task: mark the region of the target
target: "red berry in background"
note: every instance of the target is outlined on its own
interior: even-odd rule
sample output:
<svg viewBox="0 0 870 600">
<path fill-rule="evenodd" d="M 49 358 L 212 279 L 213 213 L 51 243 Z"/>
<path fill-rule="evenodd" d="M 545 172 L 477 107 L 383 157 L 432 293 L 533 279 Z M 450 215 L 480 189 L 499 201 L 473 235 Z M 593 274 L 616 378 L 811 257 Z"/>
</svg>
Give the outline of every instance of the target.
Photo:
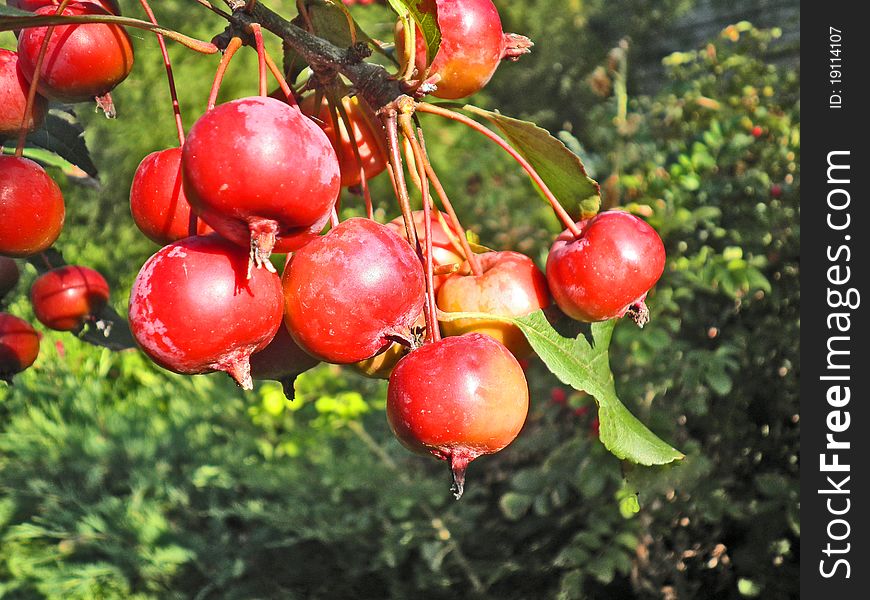
<svg viewBox="0 0 870 600">
<path fill-rule="evenodd" d="M 413 325 L 424 306 L 424 276 L 420 262 L 408 243 L 388 228 L 368 219 L 352 218 L 341 223 L 324 236 L 311 242 L 293 254 L 284 272 L 285 322 L 292 336 L 301 347 L 320 360 L 340 364 L 351 364 L 371 357 L 388 347 L 396 337 L 408 339 Z"/>
<path fill-rule="evenodd" d="M 248 253 L 231 242 L 214 234 L 186 238 L 161 249 L 148 260 L 139 272 L 131 291 L 129 310 L 131 331 L 143 351 L 160 366 L 177 373 L 196 374 L 226 371 L 245 389 L 252 389 L 249 358 L 252 354 L 265 348 L 281 326 L 282 312 L 281 284 L 278 275 L 263 269 L 257 269 L 247 279 Z"/>
<path fill-rule="evenodd" d="M 438 213 L 431 210 L 430 215 L 432 238 L 432 251 L 433 263 L 435 267 L 454 265 L 460 265 L 464 260 L 461 254 L 461 248 L 457 248 L 459 234 L 453 230 L 449 216 L 445 213 Z M 422 244 L 425 244 L 424 213 L 421 209 L 412 213 L 417 234 Z M 407 233 L 403 217 L 399 216 L 385 225 L 407 240 Z M 436 294 L 449 275 L 434 275 L 434 289 Z M 451 241 L 451 237 L 457 240 L 456 245 Z"/>
<path fill-rule="evenodd" d="M 522 369 L 512 354 L 503 346 L 488 336 L 472 333 L 425 344 L 411 352 L 396 365 L 388 384 L 387 417 L 393 432 L 404 445 L 413 451 L 450 461 L 454 479 L 453 491 L 457 498 L 462 495 L 466 468 L 471 461 L 482 455 L 500 451 L 513 441 L 523 427 L 529 408 L 528 388 Z"/>
<path fill-rule="evenodd" d="M 181 169 L 181 148 L 170 148 L 149 154 L 141 162 L 137 169 L 131 186 L 130 197 L 130 208 L 133 219 L 139 229 L 151 240 L 161 245 L 166 245 L 184 238 L 188 236 L 191 209 L 183 192 Z M 205 235 L 213 231 L 202 219 L 198 219 L 197 234 Z"/>
<path fill-rule="evenodd" d="M 250 357 L 251 377 L 255 380 L 271 380 L 281 382 L 285 396 L 289 399 L 293 399 L 294 395 L 293 383 L 298 375 L 318 365 L 320 361 L 312 357 L 299 347 L 292 338 L 286 328 L 282 325 L 266 348 L 255 353 Z"/>
<path fill-rule="evenodd" d="M 99 272 L 84 266 L 68 265 L 53 269 L 39 276 L 34 282 L 30 291 L 30 297 L 36 318 L 47 328 L 60 331 L 77 331 L 104 308 L 108 302 L 110 292 L 108 284 Z"/>
<path fill-rule="evenodd" d="M 18 65 L 19 60 L 16 52 L 0 48 L 0 141 L 17 137 L 24 115 L 29 87 L 29 83 Z M 27 122 L 28 132 L 42 125 L 47 107 L 46 99 L 37 94 L 33 105 L 31 118 Z"/>
<path fill-rule="evenodd" d="M 28 159 L 11 156 L 0 156 L 0 255 L 16 257 L 24 257 L 44 251 L 54 243 L 62 230 L 65 213 L 63 198 L 59 187 L 40 165 Z"/>
<path fill-rule="evenodd" d="M 781 185 L 777 184 L 774 184 L 771 188 L 770 192 L 772 197 L 775 198 L 780 198 L 782 194 L 782 189 Z"/>
<path fill-rule="evenodd" d="M 46 6 L 52 6 L 56 8 L 61 2 L 61 0 L 7 0 L 7 5 L 11 7 L 32 12 Z M 89 3 L 98 5 L 108 12 L 116 15 L 120 15 L 120 10 L 116 0 L 79 0 L 79 3 Z"/>
<path fill-rule="evenodd" d="M 0 301 L 7 294 L 14 289 L 18 282 L 20 277 L 20 271 L 15 261 L 9 257 L 0 256 Z"/>
<path fill-rule="evenodd" d="M 551 402 L 555 404 L 564 405 L 567 400 L 567 395 L 566 391 L 562 388 L 555 387 L 551 389 L 550 396 Z"/>
<path fill-rule="evenodd" d="M 361 184 L 360 165 L 361 161 L 367 181 L 384 171 L 388 162 L 385 133 L 382 126 L 374 113 L 363 100 L 356 96 L 352 98 L 346 97 L 342 98 L 342 104 L 351 124 L 352 138 L 338 112 L 340 124 L 337 133 L 330 109 L 324 97 L 319 108 L 315 107 L 316 93 L 306 97 L 300 105 L 302 112 L 310 117 L 314 117 L 317 125 L 325 132 L 335 151 L 339 162 L 341 175 L 341 187 L 355 186 Z M 360 161 L 357 161 L 353 146 L 358 148 Z"/>
<path fill-rule="evenodd" d="M 422 33 L 416 28 L 415 62 L 420 77 L 425 71 L 427 80 L 434 82 L 437 88 L 431 95 L 446 99 L 462 98 L 480 90 L 489 82 L 501 60 L 506 59 L 514 60 L 521 55 L 529 52 L 531 42 L 523 36 L 504 33 L 498 12 L 491 0 L 423 0 L 418 7 L 424 13 L 435 14 L 441 34 L 441 43 L 432 63 L 426 71 L 427 56 L 425 43 Z M 399 57 L 404 55 L 404 34 L 400 25 L 396 34 L 396 47 Z"/>
<path fill-rule="evenodd" d="M 303 245 L 322 230 L 339 195 L 340 179 L 338 160 L 324 132 L 296 108 L 270 97 L 248 97 L 219 105 L 202 116 L 192 127 L 182 150 L 182 168 L 184 191 L 191 206 L 214 230 L 242 247 L 254 249 L 256 263 L 269 269 L 268 256 L 273 252 L 291 252 Z"/>
<path fill-rule="evenodd" d="M 758 138 L 762 136 L 763 134 L 763 128 L 757 125 L 752 128 L 751 133 L 753 137 Z"/>
<path fill-rule="evenodd" d="M 11 383 L 12 376 L 24 370 L 33 364 L 39 354 L 39 335 L 29 323 L 17 317 L 4 313 L 0 313 L 0 381 Z"/>
<path fill-rule="evenodd" d="M 577 238 L 568 230 L 559 235 L 550 250 L 546 267 L 546 276 L 553 299 L 564 313 L 575 319 L 588 322 L 601 321 L 620 317 L 629 312 L 640 326 L 648 320 L 648 310 L 644 302 L 647 292 L 658 280 L 663 272 L 665 263 L 665 251 L 662 241 L 654 229 L 641 219 L 628 213 L 619 211 L 607 211 L 578 223 L 581 233 Z"/>
<path fill-rule="evenodd" d="M 48 98 L 64 102 L 81 102 L 104 96 L 127 77 L 133 67 L 133 50 L 130 39 L 122 26 L 98 23 L 89 24 L 56 26 L 51 36 L 41 71 L 38 87 L 40 93 Z M 25 28 L 19 36 L 18 47 L 21 69 L 28 81 L 32 80 L 39 52 L 48 27 Z M 102 6 L 92 3 L 71 3 L 62 12 L 66 16 L 110 15 Z M 57 11 L 55 6 L 46 6 L 35 11 L 37 15 L 52 15 Z"/>
<path fill-rule="evenodd" d="M 443 312 L 479 312 L 500 316 L 524 316 L 549 306 L 551 301 L 545 276 L 529 257 L 516 252 L 505 251 L 480 254 L 476 257 L 483 272 L 480 276 L 472 274 L 466 262 L 460 272 L 449 276 L 438 292 L 437 305 Z M 532 349 L 522 332 L 515 325 L 495 320 L 471 319 L 461 319 L 454 321 L 443 321 L 440 326 L 445 335 L 452 336 L 473 332 L 483 333 L 502 343 L 519 359 L 532 355 Z"/>
</svg>

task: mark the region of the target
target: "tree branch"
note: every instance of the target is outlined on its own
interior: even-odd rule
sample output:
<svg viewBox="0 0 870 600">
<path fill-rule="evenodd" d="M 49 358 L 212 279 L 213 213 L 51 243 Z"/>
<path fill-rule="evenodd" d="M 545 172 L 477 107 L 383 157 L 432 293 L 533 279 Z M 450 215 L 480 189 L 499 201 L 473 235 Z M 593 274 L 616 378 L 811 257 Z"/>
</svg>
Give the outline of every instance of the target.
<svg viewBox="0 0 870 600">
<path fill-rule="evenodd" d="M 392 104 L 405 93 L 401 83 L 396 79 L 383 67 L 363 60 L 370 53 L 370 49 L 362 43 L 346 48 L 341 48 L 324 39 L 310 33 L 292 23 L 259 2 L 255 4 L 249 13 L 244 11 L 247 2 L 240 0 L 225 0 L 226 4 L 233 10 L 232 23 L 247 30 L 251 23 L 258 23 L 265 29 L 276 35 L 290 46 L 317 72 L 328 75 L 334 73 L 344 75 L 353 85 L 357 94 L 361 96 L 375 109 L 380 109 Z"/>
</svg>

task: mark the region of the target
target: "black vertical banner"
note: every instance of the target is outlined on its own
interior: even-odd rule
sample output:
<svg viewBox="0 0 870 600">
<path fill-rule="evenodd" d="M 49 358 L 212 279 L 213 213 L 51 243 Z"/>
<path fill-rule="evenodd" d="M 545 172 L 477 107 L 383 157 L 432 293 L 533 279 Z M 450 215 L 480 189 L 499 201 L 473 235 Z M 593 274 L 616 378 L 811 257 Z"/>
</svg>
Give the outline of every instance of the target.
<svg viewBox="0 0 870 600">
<path fill-rule="evenodd" d="M 866 116 L 870 106 L 868 83 L 870 68 L 870 36 L 860 3 L 838 2 L 803 2 L 801 18 L 801 75 L 802 151 L 801 242 L 801 597 L 849 599 L 867 598 L 870 588 L 870 540 L 867 500 L 870 488 L 870 407 L 867 390 L 870 377 L 866 311 L 870 310 L 870 288 L 865 284 L 870 267 L 870 218 L 868 189 L 870 166 L 867 148 L 870 138 Z"/>
</svg>

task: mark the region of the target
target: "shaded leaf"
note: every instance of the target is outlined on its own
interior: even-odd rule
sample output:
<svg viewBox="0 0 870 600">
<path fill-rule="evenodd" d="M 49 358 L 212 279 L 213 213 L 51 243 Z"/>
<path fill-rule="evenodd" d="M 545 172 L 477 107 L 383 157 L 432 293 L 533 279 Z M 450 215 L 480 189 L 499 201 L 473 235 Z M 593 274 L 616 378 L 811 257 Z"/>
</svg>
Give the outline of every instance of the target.
<svg viewBox="0 0 870 600">
<path fill-rule="evenodd" d="M 66 161 L 79 168 L 93 178 L 97 177 L 98 171 L 89 154 L 83 135 L 84 131 L 80 124 L 76 122 L 72 113 L 64 112 L 53 108 L 48 114 L 42 127 L 28 135 L 27 140 L 28 144 L 51 151 Z"/>
<path fill-rule="evenodd" d="M 465 105 L 462 109 L 485 118 L 498 127 L 512 145 L 534 168 L 559 201 L 574 219 L 589 218 L 597 213 L 600 207 L 600 186 L 596 181 L 589 177 L 582 160 L 561 141 L 533 123 L 505 116 L 497 112 L 488 111 L 471 105 Z"/>
</svg>

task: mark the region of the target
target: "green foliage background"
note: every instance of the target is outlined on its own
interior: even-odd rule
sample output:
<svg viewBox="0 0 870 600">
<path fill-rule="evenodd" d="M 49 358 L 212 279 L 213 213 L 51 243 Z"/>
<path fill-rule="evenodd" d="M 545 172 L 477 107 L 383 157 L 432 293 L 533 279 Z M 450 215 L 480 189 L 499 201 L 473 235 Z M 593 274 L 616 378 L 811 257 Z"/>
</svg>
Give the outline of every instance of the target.
<svg viewBox="0 0 870 600">
<path fill-rule="evenodd" d="M 689 456 L 677 467 L 649 469 L 623 467 L 596 441 L 592 400 L 565 389 L 534 360 L 528 370 L 533 409 L 522 435 L 506 451 L 473 463 L 464 499 L 453 502 L 444 464 L 409 454 L 391 436 L 383 413 L 385 385 L 332 366 L 322 365 L 298 379 L 296 402 L 286 403 L 277 384 L 265 383 L 246 395 L 223 376 L 179 377 L 158 369 L 138 352 L 113 353 L 46 331 L 37 365 L 0 390 L 0 598 L 784 598 L 797 596 L 799 541 L 798 495 L 799 251 L 800 116 L 798 71 L 769 59 L 781 44 L 780 30 L 758 30 L 745 23 L 729 28 L 708 45 L 667 56 L 660 90 L 650 95 L 630 95 L 625 123 L 615 122 L 617 97 L 595 94 L 588 77 L 623 36 L 631 36 L 628 69 L 668 23 L 694 6 L 689 0 L 661 2 L 499 2 L 507 29 L 524 32 L 537 41 L 534 55 L 502 68 L 476 103 L 546 125 L 582 157 L 606 190 L 605 202 L 621 205 L 647 218 L 663 235 L 669 264 L 650 301 L 653 321 L 641 331 L 624 322 L 616 328 L 611 360 L 621 398 L 646 424 Z M 102 270 L 113 286 L 113 304 L 122 313 L 137 269 L 157 248 L 136 231 L 126 198 L 135 167 L 146 153 L 176 143 L 156 42 L 144 32 L 133 32 L 138 58 L 133 76 L 114 92 L 120 115 L 115 123 L 78 106 L 101 177 L 99 190 L 63 178 L 68 220 L 58 245 L 68 260 Z M 515 165 L 475 134 L 424 116 L 429 148 L 460 214 L 488 247 L 525 251 L 542 265 L 557 224 Z M 170 43 L 188 127 L 202 110 L 218 57 L 202 57 Z M 222 24 L 191 2 L 169 0 L 154 4 L 162 21 L 189 34 L 208 40 Z M 254 53 L 241 51 L 222 90 L 225 98 L 256 92 Z M 377 5 L 355 11 L 371 36 L 389 40 L 391 28 Z M 35 273 L 28 267 L 8 310 L 31 319 L 26 292 Z M 397 215 L 386 180 L 374 182 L 380 218 Z M 120 2 L 127 15 L 138 15 L 136 1 Z M 267 3 L 293 15 L 293 1 Z M 351 196 L 343 202 L 348 214 L 360 209 Z M 1 35 L 0 45 L 13 47 L 12 34 Z M 641 512 L 629 510 L 637 491 Z"/>
</svg>

